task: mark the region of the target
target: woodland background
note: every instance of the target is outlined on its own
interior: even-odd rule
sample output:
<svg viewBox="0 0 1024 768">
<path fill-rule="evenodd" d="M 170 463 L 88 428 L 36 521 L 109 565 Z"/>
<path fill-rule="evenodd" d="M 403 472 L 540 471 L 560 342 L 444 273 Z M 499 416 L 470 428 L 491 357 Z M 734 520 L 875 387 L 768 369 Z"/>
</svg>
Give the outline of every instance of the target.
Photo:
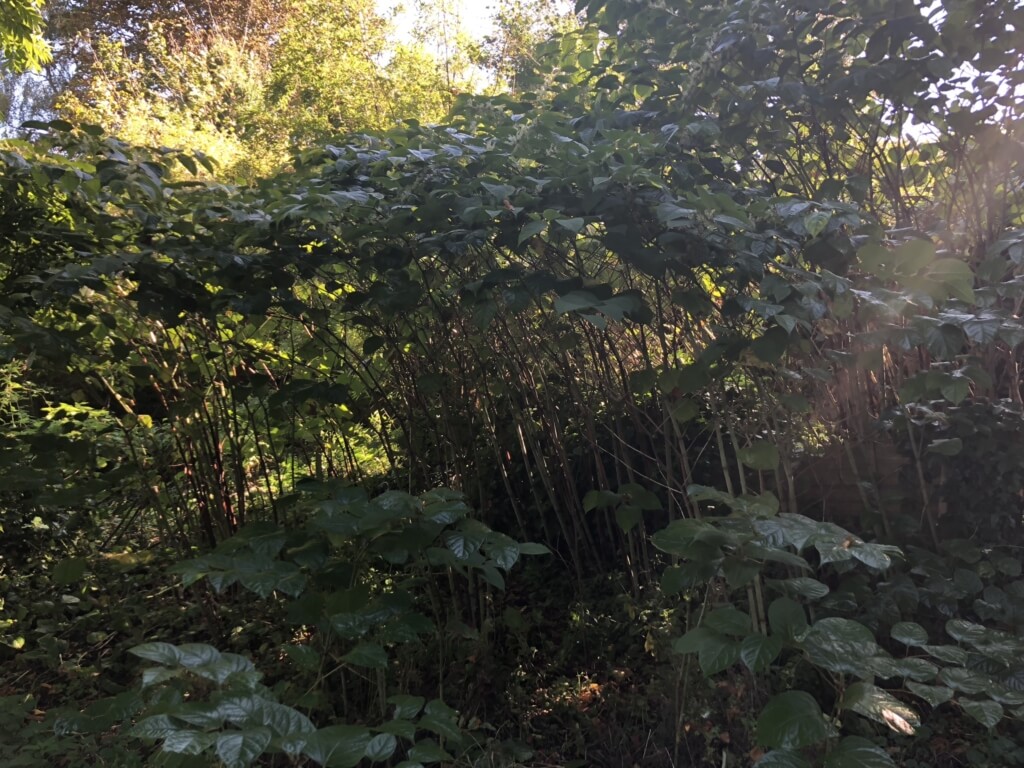
<svg viewBox="0 0 1024 768">
<path fill-rule="evenodd" d="M 1008 0 L 820 0 L 500 2 L 492 35 L 472 41 L 449 0 L 418 0 L 408 31 L 369 0 L 52 0 L 0 1 L 3 133 L 0 166 L 0 758 L 5 766 L 609 766 L 907 767 L 1024 765 L 1024 411 L 1021 384 L 1024 289 L 1023 7 Z"/>
</svg>

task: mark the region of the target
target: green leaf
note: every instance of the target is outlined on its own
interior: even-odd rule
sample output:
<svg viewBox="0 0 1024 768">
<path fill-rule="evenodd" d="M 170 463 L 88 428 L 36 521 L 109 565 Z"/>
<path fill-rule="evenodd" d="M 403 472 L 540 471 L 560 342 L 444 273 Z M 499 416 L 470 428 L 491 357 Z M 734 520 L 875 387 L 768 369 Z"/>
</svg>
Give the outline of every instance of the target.
<svg viewBox="0 0 1024 768">
<path fill-rule="evenodd" d="M 858 541 L 848 546 L 848 552 L 856 559 L 873 569 L 883 571 L 889 568 L 892 562 L 890 554 L 899 554 L 899 549 L 889 545 L 882 545 Z"/>
<path fill-rule="evenodd" d="M 142 739 L 162 739 L 173 733 L 183 730 L 182 726 L 177 723 L 168 715 L 154 715 L 138 721 L 131 729 L 131 736 Z"/>
<path fill-rule="evenodd" d="M 808 623 L 804 609 L 799 603 L 788 597 L 779 597 L 770 604 L 768 611 L 769 624 L 773 633 L 779 635 L 787 641 L 791 641 L 807 629 Z"/>
<path fill-rule="evenodd" d="M 461 741 L 462 737 L 462 733 L 458 726 L 456 718 L 452 717 L 448 717 L 436 716 L 428 714 L 421 718 L 418 722 L 418 728 L 429 730 L 438 735 L 452 742 L 457 743 Z"/>
<path fill-rule="evenodd" d="M 162 744 L 162 751 L 178 754 L 197 756 L 213 745 L 217 739 L 216 734 L 190 730 L 180 730 L 166 735 Z"/>
<path fill-rule="evenodd" d="M 880 651 L 870 629 L 855 621 L 839 617 L 828 617 L 817 622 L 798 640 L 811 662 L 832 672 L 857 675 L 864 669 L 864 658 L 877 655 Z"/>
<path fill-rule="evenodd" d="M 799 753 L 787 750 L 771 750 L 763 755 L 755 764 L 756 768 L 811 768 L 810 763 L 803 757 Z"/>
<path fill-rule="evenodd" d="M 775 363 L 783 356 L 790 344 L 790 335 L 784 328 L 777 326 L 772 326 L 761 336 L 753 340 L 750 345 L 751 351 L 761 360 L 766 363 Z M 777 315 L 774 320 L 779 323 L 786 322 L 787 315 Z"/>
<path fill-rule="evenodd" d="M 615 520 L 623 532 L 627 533 L 639 524 L 643 519 L 643 513 L 640 508 L 630 505 L 623 505 L 616 508 L 615 513 Z"/>
<path fill-rule="evenodd" d="M 223 733 L 217 736 L 216 743 L 216 752 L 221 761 L 229 768 L 244 768 L 249 765 L 260 756 L 269 745 L 272 738 L 271 731 L 267 728 L 256 728 L 237 732 Z"/>
<path fill-rule="evenodd" d="M 377 729 L 382 732 L 392 734 L 411 742 L 415 740 L 416 726 L 411 720 L 397 719 L 382 723 Z"/>
<path fill-rule="evenodd" d="M 966 651 L 956 646 L 938 645 L 926 645 L 921 647 L 924 651 L 938 660 L 948 664 L 963 665 L 967 665 L 968 657 Z"/>
<path fill-rule="evenodd" d="M 781 652 L 783 645 L 781 638 L 777 636 L 766 636 L 759 634 L 752 634 L 742 641 L 740 647 L 740 659 L 754 673 L 762 672 L 768 669 Z"/>
<path fill-rule="evenodd" d="M 175 646 L 164 642 L 152 642 L 139 645 L 129 649 L 129 652 L 144 659 L 168 666 L 177 666 L 180 659 L 180 654 Z"/>
<path fill-rule="evenodd" d="M 705 616 L 703 626 L 718 633 L 735 637 L 744 637 L 751 632 L 752 625 L 751 618 L 748 614 L 730 606 L 715 609 Z"/>
<path fill-rule="evenodd" d="M 480 568 L 479 573 L 482 578 L 497 589 L 504 590 L 506 585 L 504 577 L 500 571 L 493 565 L 489 563 L 484 563 Z"/>
<path fill-rule="evenodd" d="M 383 669 L 387 667 L 388 663 L 388 658 L 384 649 L 379 645 L 372 643 L 361 643 L 353 648 L 353 649 L 342 657 L 342 659 L 356 666 Z"/>
<path fill-rule="evenodd" d="M 371 739 L 369 730 L 363 727 L 346 725 L 334 725 L 320 729 L 306 737 L 306 741 L 303 747 L 304 754 L 327 768 L 355 768 L 363 758 Z"/>
<path fill-rule="evenodd" d="M 906 684 L 907 689 L 927 702 L 934 708 L 950 700 L 954 696 L 954 691 L 948 687 L 928 685 L 912 681 L 908 681 Z"/>
<path fill-rule="evenodd" d="M 959 454 L 963 448 L 963 442 L 961 438 L 945 438 L 932 440 L 927 446 L 925 451 L 945 456 L 954 456 Z"/>
<path fill-rule="evenodd" d="M 521 555 L 547 555 L 552 553 L 550 551 L 545 545 L 531 542 L 524 542 L 519 544 L 519 551 Z"/>
<path fill-rule="evenodd" d="M 365 757 L 372 762 L 381 762 L 390 758 L 396 750 L 397 746 L 397 740 L 394 735 L 387 733 L 380 733 L 371 738 L 365 750 Z"/>
<path fill-rule="evenodd" d="M 583 218 L 575 217 L 576 218 L 560 219 L 555 219 L 555 223 L 573 233 L 578 234 L 583 228 L 585 224 L 585 220 Z"/>
<path fill-rule="evenodd" d="M 511 570 L 519 559 L 520 553 L 519 545 L 512 538 L 497 532 L 493 532 L 488 535 L 485 545 L 485 549 L 498 567 L 507 572 Z"/>
<path fill-rule="evenodd" d="M 307 671 L 313 671 L 317 670 L 321 663 L 321 656 L 315 649 L 307 645 L 286 644 L 282 648 L 283 651 L 300 670 Z"/>
<path fill-rule="evenodd" d="M 409 759 L 425 764 L 434 763 L 453 759 L 451 755 L 439 746 L 436 741 L 430 740 L 421 740 L 408 750 L 408 755 Z"/>
<path fill-rule="evenodd" d="M 179 665 L 192 670 L 217 664 L 222 661 L 222 653 L 211 645 L 199 643 L 180 644 L 177 648 L 179 659 Z M 243 657 L 236 657 L 241 659 L 245 661 Z"/>
<path fill-rule="evenodd" d="M 85 573 L 87 565 L 87 559 L 76 557 L 61 559 L 54 568 L 52 574 L 52 579 L 55 584 L 61 586 L 65 586 L 77 583 L 82 579 Z"/>
<path fill-rule="evenodd" d="M 523 226 L 519 235 L 517 244 L 521 245 L 528 240 L 542 232 L 547 228 L 548 221 L 541 219 L 530 222 Z"/>
<path fill-rule="evenodd" d="M 628 483 L 619 487 L 618 492 L 619 497 L 626 503 L 633 505 L 643 510 L 652 511 L 657 511 L 663 508 L 661 501 L 653 492 L 638 484 L 632 483 Z"/>
<path fill-rule="evenodd" d="M 698 661 L 704 675 L 708 677 L 730 668 L 738 662 L 740 657 L 740 644 L 730 641 L 723 641 L 714 645 L 705 645 L 698 651 Z"/>
<path fill-rule="evenodd" d="M 462 531 L 450 530 L 443 533 L 442 537 L 447 547 L 458 560 L 467 560 L 481 548 L 485 538 L 483 534 L 471 531 Z"/>
<path fill-rule="evenodd" d="M 608 491 L 595 489 L 587 492 L 582 501 L 583 511 L 589 512 L 595 509 L 613 507 L 619 504 L 621 500 L 619 494 Z"/>
<path fill-rule="evenodd" d="M 849 736 L 842 739 L 824 759 L 823 768 L 896 768 L 896 765 L 885 750 L 865 738 L 857 736 Z"/>
<path fill-rule="evenodd" d="M 831 212 L 823 210 L 817 210 L 807 215 L 803 221 L 804 226 L 807 231 L 812 237 L 816 237 L 826 228 L 831 218 Z"/>
<path fill-rule="evenodd" d="M 920 724 L 918 714 L 886 691 L 872 684 L 864 682 L 857 682 L 848 687 L 842 701 L 843 707 L 876 721 L 903 735 L 912 735 Z"/>
<path fill-rule="evenodd" d="M 777 695 L 771 699 L 762 711 L 757 721 L 756 732 L 757 743 L 769 747 L 781 749 L 798 749 L 820 743 L 829 737 L 830 731 L 819 705 L 811 695 L 803 691 L 789 691 Z"/>
<path fill-rule="evenodd" d="M 912 622 L 900 622 L 892 626 L 890 633 L 893 639 L 906 645 L 913 647 L 918 647 L 926 645 L 928 641 L 927 631 L 919 624 Z"/>
<path fill-rule="evenodd" d="M 1004 713 L 1003 707 L 998 703 L 993 701 L 982 701 L 966 699 L 959 699 L 959 703 L 963 710 L 974 719 L 989 729 L 993 729 L 999 723 L 1003 717 Z"/>
<path fill-rule="evenodd" d="M 673 651 L 680 654 L 697 653 L 704 647 L 721 645 L 727 641 L 721 635 L 705 627 L 696 627 L 680 637 L 673 640 L 672 645 Z"/>
<path fill-rule="evenodd" d="M 738 450 L 738 457 L 743 464 L 755 470 L 768 471 L 775 469 L 779 462 L 779 451 L 772 443 L 765 441 L 758 441 L 745 448 Z"/>
<path fill-rule="evenodd" d="M 827 585 L 815 579 L 808 577 L 796 577 L 781 581 L 780 584 L 787 593 L 794 594 L 809 600 L 816 600 L 826 596 L 830 591 Z"/>
<path fill-rule="evenodd" d="M 425 701 L 424 697 L 419 696 L 405 695 L 393 695 L 387 699 L 387 703 L 395 705 L 394 719 L 405 720 L 415 718 L 423 708 Z"/>
<path fill-rule="evenodd" d="M 986 675 L 960 668 L 945 668 L 940 671 L 939 680 L 947 686 L 959 692 L 972 695 L 984 693 L 993 685 L 992 680 Z"/>
</svg>

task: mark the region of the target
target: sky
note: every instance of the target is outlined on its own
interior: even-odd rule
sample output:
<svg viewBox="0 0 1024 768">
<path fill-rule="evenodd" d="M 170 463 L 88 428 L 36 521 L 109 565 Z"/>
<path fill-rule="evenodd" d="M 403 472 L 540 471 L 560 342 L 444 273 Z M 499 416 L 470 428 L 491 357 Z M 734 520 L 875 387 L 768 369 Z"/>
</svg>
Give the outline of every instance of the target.
<svg viewBox="0 0 1024 768">
<path fill-rule="evenodd" d="M 492 0 L 451 0 L 458 7 L 463 29 L 475 39 L 480 40 L 492 30 L 493 4 Z M 403 8 L 398 17 L 398 31 L 400 35 L 407 35 L 415 20 L 415 0 L 377 0 L 378 8 L 384 11 L 388 11 L 398 6 Z"/>
</svg>

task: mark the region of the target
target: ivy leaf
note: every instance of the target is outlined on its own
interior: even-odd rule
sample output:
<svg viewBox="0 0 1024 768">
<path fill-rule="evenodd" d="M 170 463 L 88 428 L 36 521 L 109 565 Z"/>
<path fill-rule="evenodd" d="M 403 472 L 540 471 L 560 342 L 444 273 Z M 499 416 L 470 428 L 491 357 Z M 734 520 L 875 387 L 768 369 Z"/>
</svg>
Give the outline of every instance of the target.
<svg viewBox="0 0 1024 768">
<path fill-rule="evenodd" d="M 762 711 L 758 719 L 756 728 L 757 742 L 762 745 L 780 749 L 798 749 L 820 743 L 829 737 L 830 731 L 819 705 L 811 695 L 803 691 L 789 691 L 777 695 L 771 699 Z"/>
<path fill-rule="evenodd" d="M 896 768 L 896 765 L 885 750 L 866 739 L 858 736 L 848 736 L 841 740 L 826 757 L 822 768 Z"/>
</svg>

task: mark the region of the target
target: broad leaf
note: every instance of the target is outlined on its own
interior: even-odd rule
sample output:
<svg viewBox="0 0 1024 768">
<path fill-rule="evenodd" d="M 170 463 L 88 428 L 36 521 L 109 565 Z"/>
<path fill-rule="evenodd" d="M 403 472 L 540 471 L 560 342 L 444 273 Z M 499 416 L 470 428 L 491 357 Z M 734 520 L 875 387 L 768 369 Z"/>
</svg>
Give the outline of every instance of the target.
<svg viewBox="0 0 1024 768">
<path fill-rule="evenodd" d="M 335 725 L 320 729 L 306 737 L 303 753 L 312 759 L 329 768 L 354 768 L 363 758 L 371 739 L 369 730 L 362 727 L 346 725 Z"/>
<path fill-rule="evenodd" d="M 756 768 L 811 768 L 810 763 L 802 756 L 796 752 L 788 750 L 771 750 L 763 755 L 755 764 Z"/>
<path fill-rule="evenodd" d="M 912 681 L 908 681 L 906 684 L 907 689 L 927 702 L 934 708 L 952 699 L 954 691 L 948 687 L 942 686 L 927 685 Z"/>
<path fill-rule="evenodd" d="M 766 671 L 781 652 L 783 645 L 781 638 L 777 636 L 766 636 L 759 634 L 752 634 L 744 639 L 740 645 L 740 659 L 754 673 Z"/>
<path fill-rule="evenodd" d="M 798 749 L 820 743 L 830 736 L 830 732 L 820 707 L 813 697 L 803 691 L 789 691 L 777 695 L 769 701 L 758 718 L 756 729 L 757 742 L 765 746 L 780 749 Z"/>
<path fill-rule="evenodd" d="M 361 643 L 343 656 L 342 659 L 357 666 L 382 669 L 387 667 L 388 659 L 386 652 L 381 646 L 373 643 Z"/>
<path fill-rule="evenodd" d="M 842 703 L 843 707 L 858 713 L 885 725 L 895 731 L 904 735 L 912 735 L 920 724 L 918 714 L 886 691 L 870 683 L 859 682 L 850 685 L 845 694 Z"/>
<path fill-rule="evenodd" d="M 960 699 L 959 703 L 965 712 L 987 728 L 992 729 L 1000 722 L 1004 714 L 1003 707 L 998 703 L 994 701 L 984 701 L 965 699 Z"/>
<path fill-rule="evenodd" d="M 896 765 L 885 750 L 866 739 L 858 736 L 848 736 L 843 739 L 829 752 L 824 761 L 823 768 L 896 768 Z"/>
<path fill-rule="evenodd" d="M 257 728 L 236 732 L 222 733 L 216 737 L 216 751 L 218 756 L 227 768 L 244 768 L 249 765 L 260 756 L 269 745 L 272 737 L 270 730 L 266 728 Z"/>
<path fill-rule="evenodd" d="M 866 667 L 864 661 L 867 657 L 878 655 L 879 649 L 870 630 L 858 622 L 838 617 L 830 617 L 817 622 L 798 640 L 811 662 L 832 672 L 857 675 L 863 673 Z"/>
<path fill-rule="evenodd" d="M 373 762 L 381 762 L 390 758 L 396 750 L 397 746 L 397 740 L 394 735 L 387 733 L 380 733 L 371 738 L 366 748 L 365 753 L 366 758 Z"/>
<path fill-rule="evenodd" d="M 703 626 L 721 634 L 736 637 L 744 637 L 752 630 L 751 616 L 731 606 L 725 606 L 711 611 L 703 620 Z"/>
<path fill-rule="evenodd" d="M 928 636 L 926 630 L 919 624 L 912 622 L 900 622 L 892 626 L 890 633 L 893 639 L 906 645 L 913 647 L 919 647 L 928 644 Z"/>
</svg>

